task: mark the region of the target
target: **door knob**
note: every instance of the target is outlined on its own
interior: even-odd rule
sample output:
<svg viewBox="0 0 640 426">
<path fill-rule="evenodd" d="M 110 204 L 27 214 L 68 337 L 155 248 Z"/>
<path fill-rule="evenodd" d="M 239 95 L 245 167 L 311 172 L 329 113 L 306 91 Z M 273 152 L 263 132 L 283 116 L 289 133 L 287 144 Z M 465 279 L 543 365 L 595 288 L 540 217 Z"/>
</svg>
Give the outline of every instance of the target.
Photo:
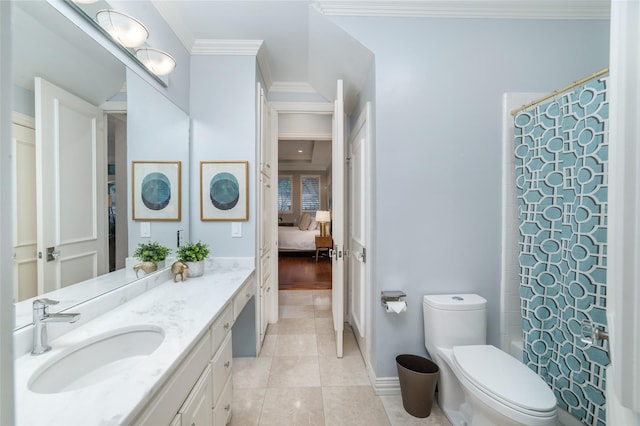
<svg viewBox="0 0 640 426">
<path fill-rule="evenodd" d="M 47 250 L 47 262 L 57 260 L 61 253 L 60 252 L 60 251 L 55 249 L 55 247 L 48 247 Z"/>
</svg>

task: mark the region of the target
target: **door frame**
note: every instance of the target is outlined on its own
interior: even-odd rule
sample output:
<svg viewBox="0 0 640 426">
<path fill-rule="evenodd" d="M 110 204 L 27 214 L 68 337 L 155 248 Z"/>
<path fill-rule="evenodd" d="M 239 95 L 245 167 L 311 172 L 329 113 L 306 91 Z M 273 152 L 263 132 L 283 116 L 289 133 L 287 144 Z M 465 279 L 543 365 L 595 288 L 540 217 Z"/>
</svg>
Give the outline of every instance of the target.
<svg viewBox="0 0 640 426">
<path fill-rule="evenodd" d="M 334 110 L 334 102 L 268 102 L 268 108 L 270 108 L 270 136 L 271 157 L 273 160 L 272 175 L 276 183 L 273 187 L 277 187 L 277 178 L 279 173 L 278 160 L 278 145 L 279 133 L 278 124 L 279 114 L 312 114 L 329 115 L 333 116 Z M 274 285 L 276 291 L 270 292 L 271 301 L 269 300 L 270 311 L 268 316 L 269 318 L 269 323 L 275 323 L 279 320 L 278 304 L 279 300 L 278 294 L 279 282 L 277 278 L 278 274 L 278 256 L 272 256 L 271 262 L 272 277 L 274 277 Z M 273 246 L 272 247 L 273 253 L 278 253 L 277 238 L 277 221 L 272 221 Z M 326 135 L 321 135 L 308 133 L 294 135 L 298 138 L 309 139 L 326 137 Z M 273 212 L 277 212 L 277 189 L 272 194 L 272 200 L 271 207 Z M 257 222 L 260 227 L 260 211 L 258 214 Z M 344 155 L 339 161 L 345 161 Z M 338 159 L 332 158 L 332 163 Z M 337 185 L 333 181 L 331 185 Z M 344 186 L 344 181 L 340 183 Z M 273 217 L 277 217 L 277 213 Z"/>
<path fill-rule="evenodd" d="M 367 251 L 364 264 L 364 280 L 365 284 L 364 305 L 364 337 L 360 337 L 358 333 L 354 333 L 360 351 L 369 373 L 373 371 L 370 361 L 372 328 L 372 307 L 376 304 L 373 299 L 372 286 L 373 280 L 372 243 L 373 234 L 371 225 L 375 212 L 373 208 L 373 195 L 371 190 L 373 181 L 372 168 L 373 161 L 372 136 L 372 124 L 371 120 L 372 108 L 371 102 L 367 102 L 361 111 L 350 132 L 347 142 L 350 152 L 353 137 L 362 126 L 365 130 L 365 142 L 366 146 L 365 161 L 365 167 L 363 171 L 364 181 L 361 190 L 365 191 L 366 196 L 363 208 L 365 212 L 365 222 L 364 237 Z M 348 220 L 346 226 L 346 245 L 351 257 L 351 221 Z M 350 307 L 350 302 L 353 297 L 350 280 L 346 280 L 348 301 L 345 305 Z M 348 175 L 347 198 L 351 200 L 350 186 L 351 172 L 351 166 L 348 166 Z M 352 212 L 352 206 L 350 200 L 346 208 L 348 217 Z M 353 313 L 349 311 L 346 317 L 351 322 Z"/>
</svg>

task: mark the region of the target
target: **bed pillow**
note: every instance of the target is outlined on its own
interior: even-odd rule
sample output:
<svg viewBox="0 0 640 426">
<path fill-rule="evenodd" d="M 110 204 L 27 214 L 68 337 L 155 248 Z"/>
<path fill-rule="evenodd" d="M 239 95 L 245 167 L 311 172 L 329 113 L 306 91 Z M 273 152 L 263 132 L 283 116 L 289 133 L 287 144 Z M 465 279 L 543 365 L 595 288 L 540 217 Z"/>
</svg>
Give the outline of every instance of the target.
<svg viewBox="0 0 640 426">
<path fill-rule="evenodd" d="M 301 230 L 307 230 L 311 222 L 311 217 L 309 213 L 304 213 L 300 221 L 299 228 Z"/>
<path fill-rule="evenodd" d="M 307 230 L 314 230 L 316 229 L 318 224 L 315 218 L 312 218 L 309 227 L 308 226 Z"/>
</svg>

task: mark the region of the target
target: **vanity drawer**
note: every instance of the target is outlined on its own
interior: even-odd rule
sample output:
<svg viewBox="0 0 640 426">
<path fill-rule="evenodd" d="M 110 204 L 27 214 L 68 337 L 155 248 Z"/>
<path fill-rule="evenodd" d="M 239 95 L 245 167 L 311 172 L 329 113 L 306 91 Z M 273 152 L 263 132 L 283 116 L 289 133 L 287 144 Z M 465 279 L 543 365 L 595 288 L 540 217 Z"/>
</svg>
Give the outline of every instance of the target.
<svg viewBox="0 0 640 426">
<path fill-rule="evenodd" d="M 214 357 L 212 361 L 212 371 L 213 405 L 217 406 L 218 402 L 217 402 L 223 390 L 223 388 L 228 378 L 231 374 L 233 360 L 231 334 L 230 332 L 218 352 Z"/>
<path fill-rule="evenodd" d="M 178 413 L 169 425 L 170 426 L 180 426 L 182 425 L 181 420 L 182 419 L 181 414 Z"/>
<path fill-rule="evenodd" d="M 233 383 L 232 377 L 229 377 L 223 389 L 223 391 L 217 406 L 213 409 L 213 426 L 224 426 L 229 423 L 231 419 L 232 409 L 233 388 L 232 381 Z"/>
<path fill-rule="evenodd" d="M 222 342 L 231 329 L 234 320 L 233 315 L 233 308 L 232 304 L 228 304 L 219 317 L 213 324 L 210 329 L 212 344 L 212 356 L 216 353 Z"/>
<path fill-rule="evenodd" d="M 246 304 L 253 295 L 255 291 L 254 288 L 254 280 L 253 275 L 241 288 L 233 299 L 233 303 L 234 321 L 235 321 Z"/>
<path fill-rule="evenodd" d="M 211 368 L 207 366 L 190 393 L 187 399 L 182 406 L 179 412 L 181 415 L 181 422 L 182 426 L 206 426 L 211 425 L 212 421 L 212 410 L 211 412 L 212 402 L 211 375 Z"/>
</svg>

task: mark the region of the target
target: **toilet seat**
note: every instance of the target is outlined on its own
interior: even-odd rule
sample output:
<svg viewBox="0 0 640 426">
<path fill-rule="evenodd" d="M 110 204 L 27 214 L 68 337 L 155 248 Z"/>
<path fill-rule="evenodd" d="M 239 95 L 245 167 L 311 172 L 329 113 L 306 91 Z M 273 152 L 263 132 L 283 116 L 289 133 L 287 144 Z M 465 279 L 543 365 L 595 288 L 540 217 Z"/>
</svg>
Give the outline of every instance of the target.
<svg viewBox="0 0 640 426">
<path fill-rule="evenodd" d="M 473 345 L 469 346 L 454 346 L 452 353 L 452 360 L 466 380 L 478 390 L 486 394 L 491 398 L 515 410 L 527 415 L 538 417 L 544 417 L 555 415 L 556 405 L 556 399 L 553 393 L 543 380 L 525 365 L 506 353 L 491 345 Z"/>
</svg>

